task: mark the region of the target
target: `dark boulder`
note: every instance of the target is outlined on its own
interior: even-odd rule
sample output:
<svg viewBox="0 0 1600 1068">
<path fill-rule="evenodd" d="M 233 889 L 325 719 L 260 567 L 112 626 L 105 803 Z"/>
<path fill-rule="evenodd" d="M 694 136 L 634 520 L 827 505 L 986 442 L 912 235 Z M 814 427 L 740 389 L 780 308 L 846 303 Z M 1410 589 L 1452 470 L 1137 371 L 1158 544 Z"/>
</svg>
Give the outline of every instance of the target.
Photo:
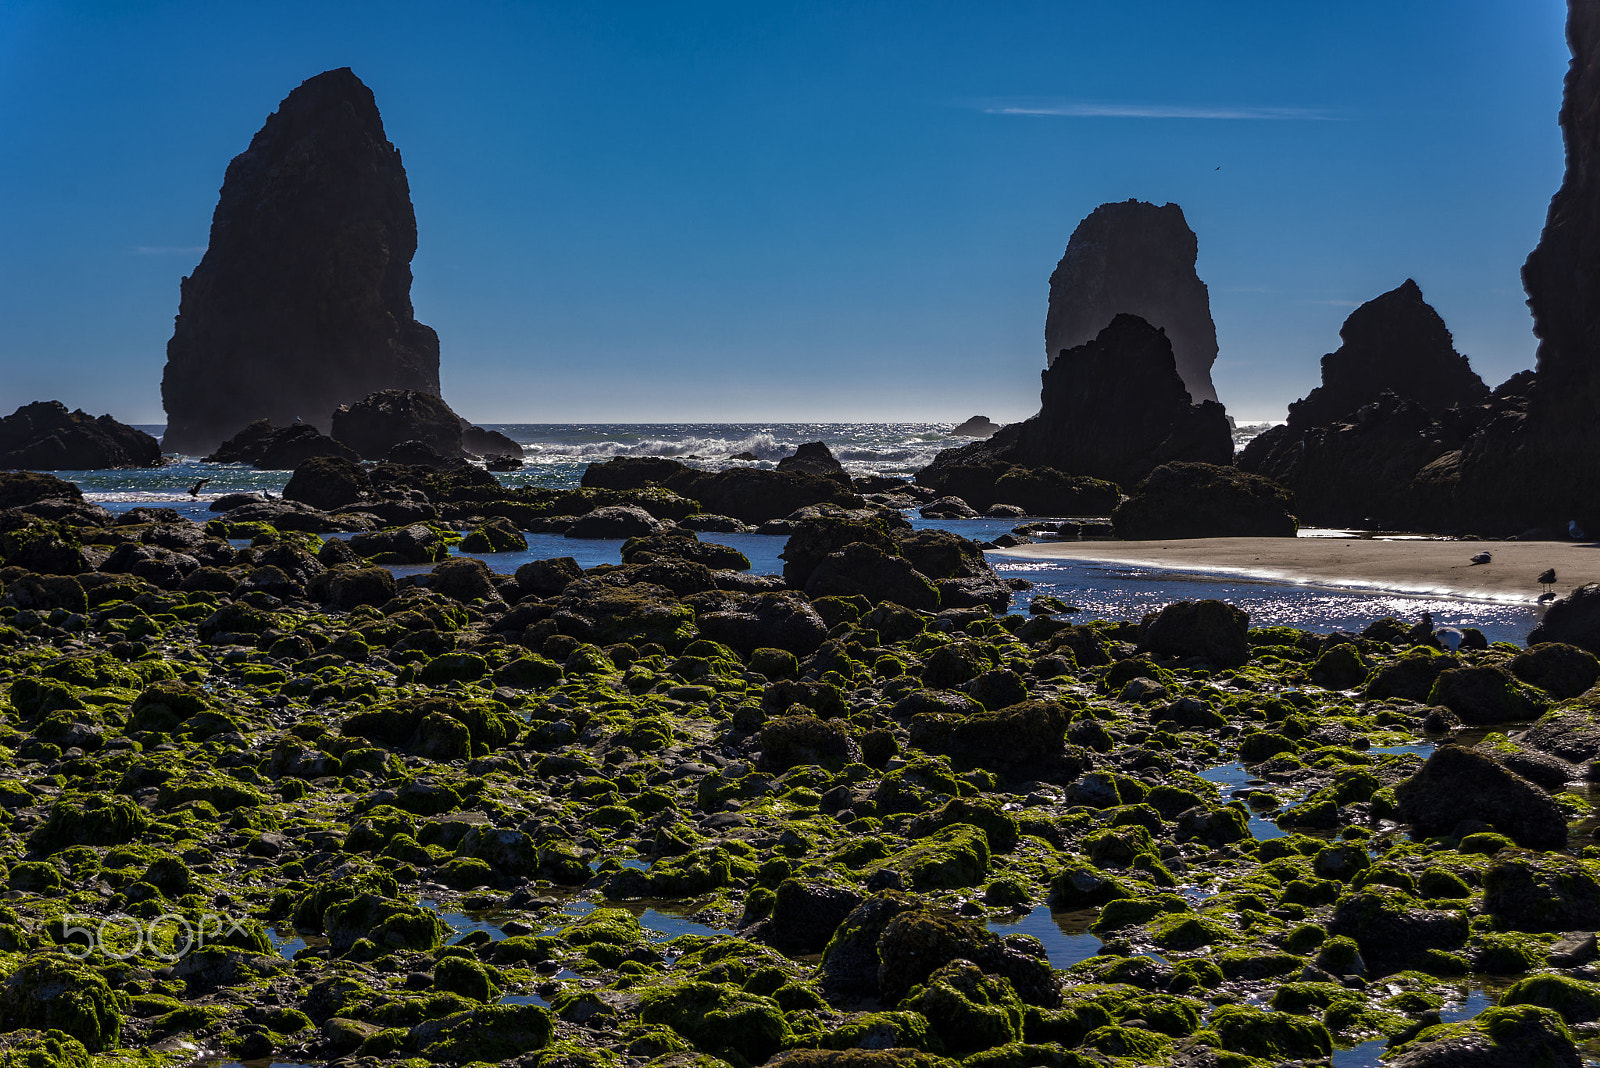
<svg viewBox="0 0 1600 1068">
<path fill-rule="evenodd" d="M 826 640 L 828 628 L 810 602 L 799 591 L 779 591 L 751 595 L 739 599 L 731 606 L 698 615 L 698 626 L 703 636 L 731 647 L 746 656 L 761 648 L 782 650 L 798 655 L 807 655 L 813 652 Z"/>
<path fill-rule="evenodd" d="M 532 561 L 519 567 L 515 573 L 516 582 L 523 593 L 538 596 L 550 596 L 558 594 L 572 582 L 582 577 L 582 569 L 572 556 L 552 559 Z"/>
<path fill-rule="evenodd" d="M 1193 404 L 1174 363 L 1172 347 L 1165 334 L 1137 316 L 1120 314 L 1086 344 L 1064 351 L 1042 375 L 1041 411 L 1026 421 L 1006 427 L 989 439 L 940 453 L 916 478 L 921 485 L 936 485 L 947 468 L 1005 464 L 1033 468 L 1045 467 L 1131 486 L 1162 463 L 1182 460 L 1228 465 L 1234 457 L 1231 430 L 1224 410 L 1214 400 Z"/>
<path fill-rule="evenodd" d="M 413 389 L 385 389 L 371 393 L 352 403 L 338 406 L 331 415 L 331 436 L 358 452 L 363 459 L 382 460 L 396 446 L 404 442 L 418 441 L 430 447 L 442 457 L 458 458 L 462 451 L 461 419 L 436 393 Z"/>
<path fill-rule="evenodd" d="M 641 507 L 625 505 L 615 505 L 598 508 L 578 518 L 564 533 L 567 538 L 590 539 L 637 538 L 657 533 L 663 529 L 663 523 Z"/>
<path fill-rule="evenodd" d="M 358 463 L 348 459 L 328 456 L 309 459 L 297 466 L 283 491 L 285 501 L 299 502 L 323 511 L 336 510 L 356 503 L 371 492 L 372 486 L 369 476 Z"/>
<path fill-rule="evenodd" d="M 417 246 L 416 222 L 401 156 L 387 140 L 372 92 L 346 67 L 310 78 L 286 97 L 241 155 L 230 162 L 213 219 L 209 248 L 191 276 L 186 278 L 162 384 L 169 451 L 199 455 L 211 452 L 226 435 L 260 417 L 284 426 L 300 418 L 326 428 L 335 408 L 382 389 L 399 388 L 439 393 L 437 334 L 413 318 L 410 265 Z"/>
<path fill-rule="evenodd" d="M 1600 927 L 1600 882 L 1590 868 L 1575 858 L 1555 854 L 1503 850 L 1495 856 L 1483 875 L 1483 909 L 1509 929 L 1527 931 L 1565 931 Z"/>
<path fill-rule="evenodd" d="M 511 457 L 520 461 L 523 455 L 522 445 L 503 433 L 470 424 L 463 419 L 461 445 L 464 450 L 481 457 Z"/>
<path fill-rule="evenodd" d="M 1088 476 L 1070 475 L 1050 467 L 1025 467 L 1002 461 L 978 457 L 969 462 L 935 463 L 917 474 L 917 482 L 942 495 L 957 497 L 977 509 L 988 509 L 998 504 L 1016 505 L 1027 514 L 1046 516 L 1101 516 L 1110 514 L 1121 499 L 1121 493 L 1116 484 Z"/>
<path fill-rule="evenodd" d="M 956 436 L 978 438 L 987 438 L 1000 429 L 1001 425 L 993 422 L 985 416 L 975 415 L 953 428 L 947 433 L 951 436 Z"/>
<path fill-rule="evenodd" d="M 790 587 L 804 589 L 812 574 L 828 556 L 854 543 L 869 545 L 888 555 L 899 555 L 897 536 L 907 524 L 902 517 L 887 511 L 862 511 L 822 510 L 791 523 L 789 537 L 780 556 L 784 561 L 783 579 Z"/>
<path fill-rule="evenodd" d="M 1167 605 L 1158 612 L 1146 616 L 1139 626 L 1139 649 L 1165 656 L 1203 658 L 1220 667 L 1238 667 L 1246 663 L 1250 655 L 1247 613 L 1222 601 L 1204 600 L 1197 602 L 1182 601 Z"/>
<path fill-rule="evenodd" d="M 0 471 L 0 509 L 20 507 L 44 500 L 83 501 L 81 490 L 75 484 L 52 475 L 30 471 Z"/>
<path fill-rule="evenodd" d="M 824 442 L 819 441 L 801 444 L 794 455 L 782 458 L 777 462 L 776 469 L 781 472 L 810 474 L 831 479 L 849 484 L 849 476 Z"/>
<path fill-rule="evenodd" d="M 864 596 L 871 604 L 892 603 L 918 610 L 937 610 L 940 605 L 940 592 L 927 577 L 916 570 L 908 560 L 869 544 L 857 542 L 825 557 L 806 580 L 805 591 L 810 598 Z"/>
<path fill-rule="evenodd" d="M 1394 788 L 1400 819 L 1411 825 L 1419 838 L 1449 835 L 1464 821 L 1482 821 L 1526 848 L 1547 850 L 1566 848 L 1568 827 L 1561 809 L 1546 792 L 1506 768 L 1482 751 L 1446 744 L 1436 749 L 1420 770 Z"/>
<path fill-rule="evenodd" d="M 461 455 L 447 455 L 428 442 L 416 439 L 411 439 L 398 442 L 387 450 L 381 458 L 384 466 L 411 467 L 443 472 L 461 470 L 473 466 Z"/>
<path fill-rule="evenodd" d="M 658 457 L 617 457 L 603 463 L 589 465 L 582 478 L 584 488 L 627 490 L 658 486 L 700 503 L 703 511 L 754 525 L 781 518 L 808 506 L 830 504 L 859 509 L 864 502 L 849 484 L 803 471 L 783 471 L 739 468 L 718 472 L 701 471 L 674 460 Z"/>
<path fill-rule="evenodd" d="M 861 894 L 849 887 L 790 878 L 783 881 L 777 888 L 767 936 L 772 945 L 787 953 L 797 955 L 820 953 L 827 945 L 835 930 L 863 901 Z"/>
<path fill-rule="evenodd" d="M 1586 584 L 1550 604 L 1542 620 L 1529 635 L 1527 642 L 1530 647 L 1545 643 L 1560 642 L 1600 656 L 1600 584 Z"/>
<path fill-rule="evenodd" d="M 1432 950 L 1451 951 L 1463 945 L 1468 937 L 1467 918 L 1458 911 L 1420 909 L 1418 900 L 1388 887 L 1371 886 L 1365 891 L 1340 898 L 1326 926 L 1330 934 L 1351 938 L 1357 943 L 1363 959 L 1374 974 L 1384 975 L 1416 963 Z"/>
<path fill-rule="evenodd" d="M 1592 652 L 1561 642 L 1547 642 L 1532 646 L 1516 656 L 1509 665 L 1510 672 L 1520 680 L 1538 688 L 1558 699 L 1576 698 L 1593 686 L 1600 677 L 1600 661 Z"/>
<path fill-rule="evenodd" d="M 1127 540 L 1223 537 L 1294 537 L 1298 526 L 1290 512 L 1292 493 L 1274 481 L 1227 466 L 1175 461 L 1157 468 L 1138 484 L 1132 497 L 1118 505 L 1111 517 L 1117 537 Z"/>
<path fill-rule="evenodd" d="M 1496 664 L 1448 669 L 1439 675 L 1429 693 L 1428 704 L 1448 708 L 1466 726 L 1483 726 L 1534 719 L 1548 709 L 1550 702 L 1544 695 L 1522 684 L 1506 669 Z"/>
<path fill-rule="evenodd" d="M 430 574 L 429 589 L 466 604 L 480 599 L 499 600 L 492 574 L 482 560 L 468 557 L 451 559 L 438 564 Z"/>
<path fill-rule="evenodd" d="M 361 459 L 353 449 L 323 434 L 310 424 L 299 422 L 283 427 L 274 427 L 269 420 L 261 419 L 250 424 L 219 446 L 215 452 L 205 458 L 209 462 L 246 464 L 264 470 L 293 470 L 308 459 L 319 457 L 332 457 L 355 461 Z"/>
<path fill-rule="evenodd" d="M 57 400 L 20 406 L 12 415 L 0 419 L 0 467 L 41 470 L 81 470 L 126 467 L 150 467 L 162 464 L 161 444 L 148 434 L 103 415 L 95 419 L 81 410 L 70 411 Z"/>
</svg>

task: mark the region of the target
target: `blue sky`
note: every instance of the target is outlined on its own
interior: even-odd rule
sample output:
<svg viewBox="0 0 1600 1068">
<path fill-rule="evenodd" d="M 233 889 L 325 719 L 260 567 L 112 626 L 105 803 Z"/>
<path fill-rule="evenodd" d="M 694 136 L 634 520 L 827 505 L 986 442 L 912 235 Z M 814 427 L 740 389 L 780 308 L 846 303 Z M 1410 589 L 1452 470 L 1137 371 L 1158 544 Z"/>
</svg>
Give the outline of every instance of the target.
<svg viewBox="0 0 1600 1068">
<path fill-rule="evenodd" d="M 808 3 L 36 3 L 0 0 L 0 408 L 48 397 L 134 422 L 162 422 L 158 387 L 182 276 L 199 260 L 224 170 L 292 86 L 319 71 L 348 64 L 371 88 L 408 170 L 421 235 L 413 294 L 419 318 L 440 332 L 445 398 L 474 421 L 850 420 L 1022 418 L 1036 409 L 1048 278 L 1076 223 L 1100 202 L 1130 198 L 1180 203 L 1197 235 L 1222 350 L 1214 375 L 1223 402 L 1241 419 L 1274 418 L 1316 383 L 1318 362 L 1353 306 L 1413 276 L 1491 385 L 1532 364 L 1535 347 L 1518 275 L 1562 174 L 1557 111 L 1567 56 L 1557 0 L 1416 0 L 1307 5 L 1276 2 Z"/>
</svg>

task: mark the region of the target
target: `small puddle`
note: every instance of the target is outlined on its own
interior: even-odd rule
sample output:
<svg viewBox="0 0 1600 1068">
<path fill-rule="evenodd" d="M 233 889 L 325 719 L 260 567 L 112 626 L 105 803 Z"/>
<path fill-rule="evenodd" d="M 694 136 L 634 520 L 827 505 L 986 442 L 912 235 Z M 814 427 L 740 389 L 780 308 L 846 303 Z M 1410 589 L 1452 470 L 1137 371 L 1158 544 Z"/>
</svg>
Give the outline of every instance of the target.
<svg viewBox="0 0 1600 1068">
<path fill-rule="evenodd" d="M 435 901 L 423 899 L 419 903 L 424 907 L 436 913 L 455 933 L 449 940 L 448 944 L 453 944 L 472 932 L 483 931 L 489 934 L 491 941 L 500 941 L 508 936 L 499 924 L 512 918 L 511 914 L 498 910 L 487 910 L 467 912 L 441 910 Z"/>
<path fill-rule="evenodd" d="M 1088 931 L 1098 914 L 1098 910 L 1054 911 L 1045 906 L 1039 906 L 1012 922 L 989 921 L 986 925 L 989 930 L 999 935 L 1023 934 L 1037 938 L 1044 946 L 1052 969 L 1064 970 L 1081 961 L 1096 956 L 1103 941 Z"/>
<path fill-rule="evenodd" d="M 1270 784 L 1247 771 L 1241 762 L 1233 762 L 1206 769 L 1198 773 L 1200 778 L 1220 786 L 1225 798 L 1245 789 L 1266 787 Z M 1272 820 L 1256 814 L 1252 808 L 1248 820 L 1248 827 L 1253 837 L 1258 840 L 1285 837 L 1287 832 L 1282 831 Z"/>
<path fill-rule="evenodd" d="M 311 933 L 302 933 L 287 925 L 265 927 L 267 936 L 274 950 L 286 960 L 293 960 L 298 953 L 307 948 L 328 945 L 328 939 L 322 935 Z M 257 1062 L 250 1062 L 253 1068 Z"/>
<path fill-rule="evenodd" d="M 685 935 L 698 935 L 712 937 L 733 935 L 737 932 L 733 928 L 711 926 L 697 922 L 682 914 L 638 901 L 607 902 L 604 907 L 625 909 L 635 915 L 641 926 L 654 941 L 665 941 Z M 560 915 L 576 920 L 601 907 L 591 900 L 576 900 L 564 907 Z M 539 932 L 544 935 L 557 935 L 564 923 Z"/>
<path fill-rule="evenodd" d="M 1387 1040 L 1380 1038 L 1363 1042 L 1351 1048 L 1333 1051 L 1331 1062 L 1332 1068 L 1382 1068 L 1382 1058 L 1388 1049 Z M 1454 1023 L 1472 1019 L 1485 1009 L 1495 1004 L 1495 999 L 1480 988 L 1473 988 L 1462 1000 L 1446 1003 L 1440 1010 L 1441 1022 Z"/>
</svg>

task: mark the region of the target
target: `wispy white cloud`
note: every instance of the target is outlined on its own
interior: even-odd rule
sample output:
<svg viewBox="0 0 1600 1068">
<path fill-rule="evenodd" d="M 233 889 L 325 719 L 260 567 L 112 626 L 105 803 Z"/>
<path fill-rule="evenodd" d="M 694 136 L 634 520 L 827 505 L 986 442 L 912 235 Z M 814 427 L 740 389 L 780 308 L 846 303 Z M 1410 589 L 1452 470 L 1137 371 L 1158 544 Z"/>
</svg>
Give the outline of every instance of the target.
<svg viewBox="0 0 1600 1068">
<path fill-rule="evenodd" d="M 203 254 L 206 250 L 205 246 L 192 247 L 170 246 L 135 246 L 132 250 L 136 255 L 147 256 L 174 255 L 194 255 Z"/>
<path fill-rule="evenodd" d="M 1132 103 L 1115 103 L 1041 99 L 986 100 L 978 105 L 980 110 L 988 114 L 1027 116 L 1111 118 L 1228 120 L 1298 120 L 1326 121 L 1338 118 L 1336 114 L 1326 109 L 1294 107 L 1214 106 Z"/>
</svg>

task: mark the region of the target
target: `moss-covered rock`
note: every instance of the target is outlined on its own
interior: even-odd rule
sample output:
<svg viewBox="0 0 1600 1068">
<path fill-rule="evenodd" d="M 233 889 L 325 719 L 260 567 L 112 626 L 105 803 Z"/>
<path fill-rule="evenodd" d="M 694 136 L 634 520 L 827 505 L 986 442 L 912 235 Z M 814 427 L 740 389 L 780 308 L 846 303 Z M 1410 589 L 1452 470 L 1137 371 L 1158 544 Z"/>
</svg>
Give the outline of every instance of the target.
<svg viewBox="0 0 1600 1068">
<path fill-rule="evenodd" d="M 98 1053 L 117 1045 L 128 1004 L 126 995 L 113 991 L 100 974 L 68 957 L 53 953 L 43 953 L 25 960 L 0 986 L 0 1028 L 11 1030 L 22 1028 L 60 1032 L 80 1043 L 89 1053 Z"/>
</svg>

